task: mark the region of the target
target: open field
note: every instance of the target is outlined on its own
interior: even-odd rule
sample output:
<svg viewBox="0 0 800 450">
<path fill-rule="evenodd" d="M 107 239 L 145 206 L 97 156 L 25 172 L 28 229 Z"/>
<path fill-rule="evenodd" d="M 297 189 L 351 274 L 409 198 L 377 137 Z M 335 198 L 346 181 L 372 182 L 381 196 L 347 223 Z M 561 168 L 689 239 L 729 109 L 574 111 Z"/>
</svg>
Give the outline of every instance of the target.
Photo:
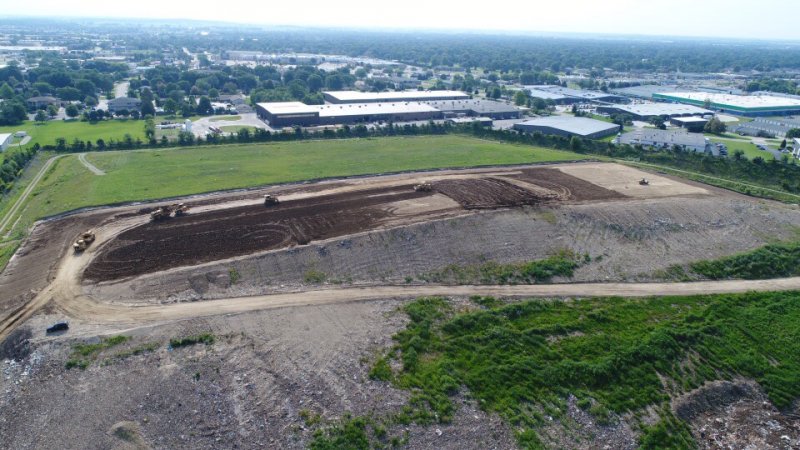
<svg viewBox="0 0 800 450">
<path fill-rule="evenodd" d="M 55 145 L 56 138 L 64 138 L 69 145 L 76 138 L 85 141 L 92 141 L 93 146 L 99 138 L 107 141 L 111 139 L 118 141 L 122 140 L 126 134 L 130 134 L 133 139 L 145 140 L 144 129 L 144 121 L 140 120 L 118 120 L 102 121 L 95 123 L 77 121 L 49 121 L 43 124 L 28 121 L 18 126 L 0 126 L 0 133 L 13 133 L 19 131 L 25 131 L 31 136 L 31 140 L 25 146 L 31 146 L 35 143 L 42 145 Z"/>
<path fill-rule="evenodd" d="M 375 173 L 451 167 L 533 163 L 585 159 L 582 155 L 556 150 L 511 145 L 456 136 L 362 139 L 338 141 L 313 141 L 286 143 L 219 146 L 179 149 L 101 152 L 86 153 L 86 159 L 105 172 L 106 176 L 98 177 L 86 169 L 74 154 L 63 158 L 41 184 L 30 207 L 33 218 L 86 206 L 160 198 L 277 183 Z"/>
<path fill-rule="evenodd" d="M 253 131 L 259 128 L 256 127 L 251 125 L 243 125 L 239 126 L 235 125 L 229 125 L 227 126 L 223 126 L 219 128 L 224 132 L 234 132 L 234 133 L 238 132 L 242 129 L 246 129 L 250 131 Z"/>
<path fill-rule="evenodd" d="M 639 300 L 606 299 L 556 304 L 535 300 L 503 307 L 504 302 L 472 295 L 514 298 L 675 295 L 800 289 L 800 278 L 656 283 L 657 273 L 673 265 L 734 254 L 797 235 L 800 209 L 613 163 L 579 162 L 542 165 L 416 172 L 285 185 L 176 199 L 192 206 L 189 215 L 152 223 L 147 214 L 155 204 L 103 208 L 41 222 L 0 277 L 0 342 L 7 338 L 0 350 L 16 359 L 4 364 L 0 387 L 0 412 L 0 434 L 2 440 L 25 448 L 45 409 L 69 418 L 37 435 L 37 444 L 95 442 L 107 447 L 133 442 L 178 448 L 251 447 L 266 440 L 275 448 L 302 448 L 325 441 L 328 426 L 353 426 L 345 414 L 367 421 L 365 434 L 405 439 L 408 448 L 509 448 L 538 440 L 552 447 L 589 448 L 598 442 L 613 448 L 635 448 L 641 441 L 664 432 L 685 442 L 702 438 L 717 417 L 744 431 L 733 438 L 714 428 L 718 441 L 770 448 L 784 438 L 800 439 L 800 429 L 765 400 L 790 408 L 795 382 L 769 363 L 789 356 L 740 339 L 744 353 L 764 356 L 735 359 L 737 371 L 696 373 L 695 351 L 720 354 L 713 341 L 692 341 L 671 333 L 705 329 L 701 319 L 732 304 L 729 296 L 712 305 L 710 297 Z M 146 174 L 135 165 L 177 173 L 181 164 L 213 184 L 220 172 L 210 170 L 219 147 L 147 152 L 87 153 L 86 160 L 108 174 L 95 176 L 73 155 L 62 158 L 28 208 L 80 176 L 89 195 L 121 195 L 112 186 Z M 436 370 L 465 358 L 486 357 L 487 370 L 503 376 L 493 338 L 514 345 L 532 345 L 530 353 L 508 350 L 521 357 L 542 358 L 534 367 L 556 367 L 549 359 L 558 351 L 576 365 L 611 370 L 618 378 L 575 385 L 553 375 L 555 393 L 541 389 L 531 408 L 517 409 L 510 376 L 498 378 L 494 397 L 470 384 L 477 377 L 460 369 L 442 377 Z M 428 282 L 420 275 L 446 267 L 537 262 L 563 251 L 580 257 L 573 274 L 555 277 L 550 285 L 442 285 Z M 242 154 L 274 181 L 292 173 L 295 154 L 278 146 L 222 147 Z M 443 147 L 481 148 L 505 158 L 531 158 L 536 149 L 446 137 Z M 787 294 L 741 310 L 745 318 L 756 312 L 786 319 L 793 294 Z M 387 150 L 395 165 L 433 164 L 437 154 L 413 148 L 441 141 L 396 139 L 414 144 L 408 152 L 429 157 L 419 162 Z M 751 378 L 719 386 L 736 391 L 719 404 L 696 406 L 721 381 L 738 374 Z M 456 336 L 470 323 L 462 341 L 480 357 L 458 347 L 437 348 L 421 322 L 438 336 Z M 587 351 L 598 345 L 613 345 L 616 362 L 637 354 L 633 364 L 607 369 L 605 353 Z M 430 316 L 409 299 L 422 296 L 452 297 Z M 358 172 L 357 156 L 343 151 L 332 167 L 307 169 Z M 98 239 L 83 253 L 69 250 L 77 233 L 92 228 Z M 71 329 L 64 335 L 44 335 L 43 327 L 67 318 Z M 165 184 L 172 190 L 197 189 L 195 181 L 178 176 Z M 324 155 L 327 142 L 302 143 L 313 155 Z M 269 192 L 282 202 L 266 209 L 260 197 Z M 658 349 L 652 363 L 637 356 L 650 347 Z M 269 172 L 277 154 L 285 174 Z M 395 362 L 378 364 L 396 344 Z M 665 373 L 676 382 L 661 387 L 657 373 Z M 413 185 L 430 182 L 432 191 L 415 191 Z M 734 418 L 724 409 L 734 403 L 741 413 Z M 659 371 L 669 363 L 688 371 Z M 669 338 L 685 344 L 674 354 Z M 366 159 L 372 170 L 388 162 Z M 107 186 L 104 182 L 116 173 L 125 175 Z M 792 343 L 796 336 L 782 332 L 781 338 Z M 510 320 L 492 325 L 497 314 Z M 191 159 L 209 158 L 207 167 Z"/>
</svg>

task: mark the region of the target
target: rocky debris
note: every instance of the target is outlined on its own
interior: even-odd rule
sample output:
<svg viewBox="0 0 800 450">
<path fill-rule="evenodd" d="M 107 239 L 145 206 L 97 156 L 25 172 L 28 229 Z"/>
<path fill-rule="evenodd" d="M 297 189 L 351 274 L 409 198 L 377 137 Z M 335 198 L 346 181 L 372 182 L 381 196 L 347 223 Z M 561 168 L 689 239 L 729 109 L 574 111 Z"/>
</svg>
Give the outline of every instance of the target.
<svg viewBox="0 0 800 450">
<path fill-rule="evenodd" d="M 709 383 L 673 401 L 673 410 L 677 416 L 687 421 L 700 448 L 713 449 L 745 449 L 749 450 L 788 449 L 800 449 L 800 421 L 797 416 L 782 413 L 773 406 L 759 386 L 753 381 L 740 379 L 732 381 L 718 381 Z"/>
</svg>

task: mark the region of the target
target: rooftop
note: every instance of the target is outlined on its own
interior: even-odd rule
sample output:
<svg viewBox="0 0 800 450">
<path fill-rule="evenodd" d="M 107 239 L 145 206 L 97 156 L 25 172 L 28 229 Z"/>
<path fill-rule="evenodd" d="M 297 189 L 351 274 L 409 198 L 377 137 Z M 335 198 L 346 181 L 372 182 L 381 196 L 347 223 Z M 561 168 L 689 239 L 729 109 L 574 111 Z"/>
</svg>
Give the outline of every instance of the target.
<svg viewBox="0 0 800 450">
<path fill-rule="evenodd" d="M 477 113 L 518 112 L 521 110 L 515 106 L 501 102 L 491 100 L 475 99 L 467 99 L 465 100 L 447 100 L 427 101 L 423 102 L 444 111 L 459 111 L 466 110 L 473 111 Z"/>
<path fill-rule="evenodd" d="M 640 143 L 644 145 L 665 145 L 670 146 L 675 145 L 695 147 L 704 147 L 706 143 L 704 136 L 700 134 L 693 134 L 682 131 L 662 130 L 657 129 L 643 128 L 621 135 L 618 142 L 625 144 L 635 144 Z"/>
<path fill-rule="evenodd" d="M 663 98 L 699 103 L 703 103 L 707 100 L 716 105 L 744 109 L 776 109 L 789 107 L 800 109 L 800 100 L 796 99 L 767 95 L 756 95 L 744 96 L 719 93 L 697 92 L 667 92 L 654 94 Z"/>
<path fill-rule="evenodd" d="M 342 101 L 354 102 L 361 101 L 370 101 L 381 100 L 386 101 L 410 99 L 418 100 L 433 99 L 447 96 L 448 97 L 469 98 L 469 95 L 459 91 L 454 91 L 443 90 L 439 91 L 411 91 L 389 92 L 381 92 L 377 93 L 373 92 L 347 91 L 327 91 L 323 93 Z"/>
<path fill-rule="evenodd" d="M 320 117 L 329 117 L 359 115 L 394 114 L 405 113 L 432 112 L 439 112 L 439 110 L 425 103 L 415 102 L 369 103 L 360 103 L 325 105 L 307 105 L 300 102 L 278 102 L 274 103 L 259 103 L 259 105 L 270 113 L 276 115 L 306 115 L 310 114 L 314 115 L 319 114 Z"/>
<path fill-rule="evenodd" d="M 664 115 L 668 116 L 691 115 L 698 115 L 713 114 L 713 111 L 702 108 L 696 106 L 670 103 L 644 103 L 642 104 L 620 105 L 616 105 L 615 108 L 639 116 L 659 116 Z"/>
<path fill-rule="evenodd" d="M 583 117 L 561 116 L 550 116 L 525 121 L 516 125 L 525 126 L 536 126 L 549 127 L 562 130 L 574 134 L 584 136 L 619 128 L 617 124 L 610 123 L 598 120 Z"/>
</svg>

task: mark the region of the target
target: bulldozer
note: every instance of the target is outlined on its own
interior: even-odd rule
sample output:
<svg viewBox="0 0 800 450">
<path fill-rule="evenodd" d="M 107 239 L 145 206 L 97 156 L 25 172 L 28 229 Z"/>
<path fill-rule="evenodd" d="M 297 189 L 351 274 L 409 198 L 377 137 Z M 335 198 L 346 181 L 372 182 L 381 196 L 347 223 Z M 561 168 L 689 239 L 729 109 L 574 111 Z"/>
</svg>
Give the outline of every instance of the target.
<svg viewBox="0 0 800 450">
<path fill-rule="evenodd" d="M 279 204 L 280 203 L 277 197 L 267 194 L 265 195 L 264 196 L 264 206 L 267 207 L 275 206 Z"/>
<path fill-rule="evenodd" d="M 414 190 L 418 192 L 431 192 L 433 189 L 432 183 L 425 182 L 424 183 L 418 184 L 414 186 Z"/>
<path fill-rule="evenodd" d="M 91 229 L 89 231 L 82 233 L 73 244 L 73 248 L 75 252 L 81 252 L 86 250 L 90 244 L 94 242 L 95 238 L 95 234 Z"/>
<path fill-rule="evenodd" d="M 184 204 L 185 203 L 180 203 L 176 205 L 173 205 L 172 209 L 174 210 L 175 217 L 183 216 L 187 214 L 190 208 L 189 206 Z"/>
<path fill-rule="evenodd" d="M 643 179 L 639 180 L 639 185 L 646 186 L 650 184 L 649 180 L 645 179 L 647 178 L 641 178 Z"/>
<path fill-rule="evenodd" d="M 171 207 L 166 205 L 158 207 L 150 213 L 151 220 L 156 221 L 162 220 L 171 217 L 172 211 Z"/>
</svg>

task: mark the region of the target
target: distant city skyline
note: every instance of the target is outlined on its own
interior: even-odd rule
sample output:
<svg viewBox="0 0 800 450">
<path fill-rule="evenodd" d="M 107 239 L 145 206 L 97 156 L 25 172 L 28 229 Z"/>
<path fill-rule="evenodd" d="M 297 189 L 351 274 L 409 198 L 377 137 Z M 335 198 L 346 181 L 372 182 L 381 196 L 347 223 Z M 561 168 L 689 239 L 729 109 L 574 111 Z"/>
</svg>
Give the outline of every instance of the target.
<svg viewBox="0 0 800 450">
<path fill-rule="evenodd" d="M 13 4 L 8 0 L 0 0 L 0 4 L 9 16 L 27 17 L 179 19 L 216 21 L 257 25 L 276 25 L 411 30 L 415 29 L 545 33 L 574 33 L 702 37 L 787 40 L 800 40 L 800 27 L 796 26 L 800 13 L 800 3 L 788 0 L 763 0 L 755 2 L 708 0 L 701 2 L 694 0 L 673 0 L 669 2 L 643 2 L 639 0 L 566 0 L 544 3 L 514 0 L 472 7 L 467 2 L 452 3 L 410 0 L 400 3 L 386 4 L 362 0 L 279 2 L 260 0 L 234 0 L 222 3 L 188 2 L 167 2 L 151 0 L 139 0 L 135 2 L 109 2 L 105 0 L 82 0 L 78 2 L 65 2 L 61 0 L 40 0 L 26 4 Z"/>
</svg>

